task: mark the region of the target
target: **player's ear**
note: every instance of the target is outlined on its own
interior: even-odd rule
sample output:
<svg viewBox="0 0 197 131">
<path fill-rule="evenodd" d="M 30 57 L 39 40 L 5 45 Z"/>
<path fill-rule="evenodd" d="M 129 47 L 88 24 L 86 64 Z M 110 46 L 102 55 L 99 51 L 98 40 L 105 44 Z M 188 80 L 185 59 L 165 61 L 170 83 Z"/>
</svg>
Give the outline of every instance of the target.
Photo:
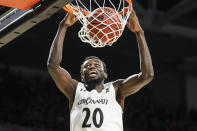
<svg viewBox="0 0 197 131">
<path fill-rule="evenodd" d="M 107 79 L 108 75 L 105 71 L 104 76 L 104 78 Z"/>
<path fill-rule="evenodd" d="M 81 75 L 81 81 L 84 82 L 84 77 L 85 76 Z"/>
</svg>

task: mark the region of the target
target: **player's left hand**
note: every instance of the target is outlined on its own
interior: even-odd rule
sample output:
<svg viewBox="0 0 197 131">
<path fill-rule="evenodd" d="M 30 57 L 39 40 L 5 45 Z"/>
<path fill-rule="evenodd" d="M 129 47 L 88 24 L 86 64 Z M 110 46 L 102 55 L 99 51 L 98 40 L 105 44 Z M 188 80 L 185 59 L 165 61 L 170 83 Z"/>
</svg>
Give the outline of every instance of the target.
<svg viewBox="0 0 197 131">
<path fill-rule="evenodd" d="M 130 16 L 129 17 L 127 24 L 127 26 L 130 30 L 131 31 L 135 33 L 142 31 L 143 31 L 143 30 L 140 25 L 138 19 L 134 10 L 133 10 Z"/>
<path fill-rule="evenodd" d="M 75 15 L 71 13 L 67 13 L 67 14 L 64 18 L 60 23 L 60 25 L 63 25 L 69 27 L 75 24 L 78 20 L 75 16 Z"/>
</svg>

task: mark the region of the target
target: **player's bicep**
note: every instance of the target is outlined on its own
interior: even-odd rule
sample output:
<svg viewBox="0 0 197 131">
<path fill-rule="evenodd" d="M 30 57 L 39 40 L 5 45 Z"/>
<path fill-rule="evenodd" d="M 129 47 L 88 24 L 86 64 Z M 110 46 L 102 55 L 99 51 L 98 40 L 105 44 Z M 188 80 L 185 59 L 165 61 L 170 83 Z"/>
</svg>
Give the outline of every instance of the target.
<svg viewBox="0 0 197 131">
<path fill-rule="evenodd" d="M 60 67 L 57 68 L 53 69 L 51 69 L 49 68 L 48 70 L 57 87 L 69 98 L 67 99 L 71 99 L 69 100 L 73 99 L 77 85 L 78 82 L 77 81 L 72 79 L 71 75 L 64 69 Z"/>
<path fill-rule="evenodd" d="M 150 82 L 148 81 L 150 80 L 145 79 L 142 75 L 141 73 L 137 74 L 136 74 L 129 77 L 123 81 L 122 82 L 118 90 L 118 92 L 122 97 L 126 97 L 133 94 L 137 92 L 143 87 Z"/>
</svg>

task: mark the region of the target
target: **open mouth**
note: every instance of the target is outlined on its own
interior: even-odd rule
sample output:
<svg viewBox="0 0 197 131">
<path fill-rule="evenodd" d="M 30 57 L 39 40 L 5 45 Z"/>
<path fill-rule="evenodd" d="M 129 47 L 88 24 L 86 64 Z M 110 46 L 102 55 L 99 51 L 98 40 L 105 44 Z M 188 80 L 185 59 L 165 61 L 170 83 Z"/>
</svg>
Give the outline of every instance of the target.
<svg viewBox="0 0 197 131">
<path fill-rule="evenodd" d="M 89 77 L 96 77 L 97 75 L 97 71 L 93 70 L 89 72 Z"/>
</svg>

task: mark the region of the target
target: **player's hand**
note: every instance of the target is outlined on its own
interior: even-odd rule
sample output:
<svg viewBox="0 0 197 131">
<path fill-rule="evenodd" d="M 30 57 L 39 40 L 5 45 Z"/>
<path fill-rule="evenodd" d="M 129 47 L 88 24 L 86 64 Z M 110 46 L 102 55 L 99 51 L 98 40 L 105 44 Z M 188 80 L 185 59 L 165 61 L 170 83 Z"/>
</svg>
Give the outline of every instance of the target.
<svg viewBox="0 0 197 131">
<path fill-rule="evenodd" d="M 131 31 L 135 33 L 142 31 L 143 31 L 143 30 L 140 25 L 138 19 L 134 10 L 133 10 L 130 16 L 129 17 L 127 24 L 127 26 L 130 30 Z"/>
<path fill-rule="evenodd" d="M 63 25 L 69 27 L 75 24 L 78 20 L 75 16 L 75 15 L 71 13 L 67 13 L 67 14 L 64 18 L 60 23 L 60 25 Z"/>
</svg>

